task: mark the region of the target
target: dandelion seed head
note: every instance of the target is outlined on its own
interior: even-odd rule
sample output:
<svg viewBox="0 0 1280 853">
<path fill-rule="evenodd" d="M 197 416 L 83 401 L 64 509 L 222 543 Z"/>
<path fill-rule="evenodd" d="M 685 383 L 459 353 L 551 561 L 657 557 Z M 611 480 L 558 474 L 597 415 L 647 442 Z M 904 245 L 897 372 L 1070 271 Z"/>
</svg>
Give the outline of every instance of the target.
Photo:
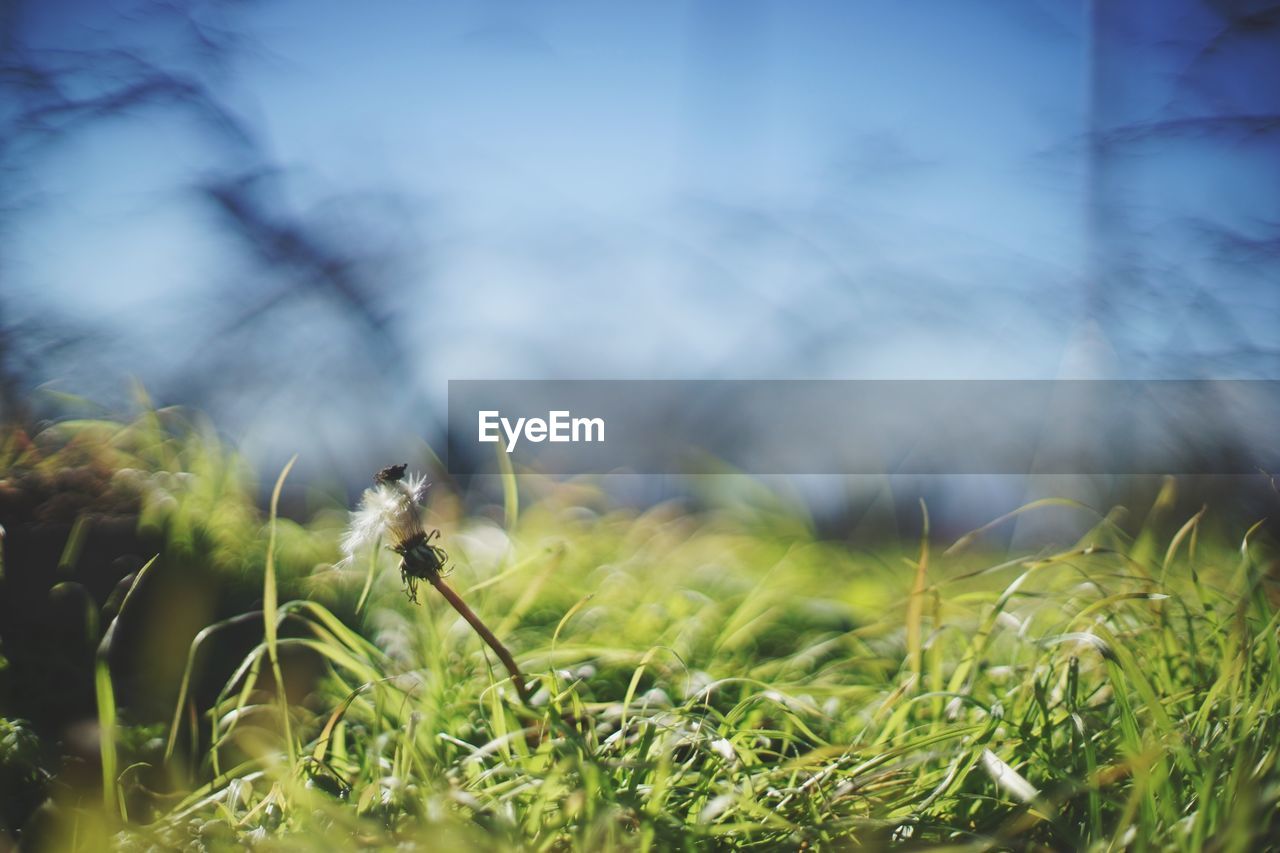
<svg viewBox="0 0 1280 853">
<path fill-rule="evenodd" d="M 402 480 L 381 480 L 373 487 L 363 493 L 359 508 L 351 514 L 349 526 L 341 544 L 345 562 L 351 562 L 356 555 L 376 546 L 380 539 L 393 549 L 397 549 L 425 535 L 421 519 L 421 510 L 429 484 L 422 475 L 413 474 Z"/>
</svg>

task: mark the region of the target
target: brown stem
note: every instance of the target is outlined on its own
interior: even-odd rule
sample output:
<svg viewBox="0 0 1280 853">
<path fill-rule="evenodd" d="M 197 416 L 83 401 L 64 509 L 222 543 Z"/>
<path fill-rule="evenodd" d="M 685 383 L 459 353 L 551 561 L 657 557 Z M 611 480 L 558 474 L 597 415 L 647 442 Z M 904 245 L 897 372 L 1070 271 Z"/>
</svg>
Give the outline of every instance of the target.
<svg viewBox="0 0 1280 853">
<path fill-rule="evenodd" d="M 426 578 L 482 638 L 496 654 L 507 670 L 522 702 L 529 705 L 530 695 L 522 673 L 511 654 L 507 649 L 455 591 L 435 572 L 429 572 Z"/>
</svg>

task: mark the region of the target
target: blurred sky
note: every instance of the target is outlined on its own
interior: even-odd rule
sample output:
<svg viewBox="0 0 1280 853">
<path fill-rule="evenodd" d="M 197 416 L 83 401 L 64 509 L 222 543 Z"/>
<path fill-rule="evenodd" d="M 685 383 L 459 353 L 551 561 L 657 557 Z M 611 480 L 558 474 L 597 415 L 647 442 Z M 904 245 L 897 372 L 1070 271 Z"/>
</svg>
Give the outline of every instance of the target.
<svg viewBox="0 0 1280 853">
<path fill-rule="evenodd" d="M 430 411 L 450 378 L 1278 376 L 1274 351 L 1280 164 L 1274 129 L 1212 124 L 1215 119 L 1280 113 L 1275 22 L 1238 24 L 1266 8 L 1227 0 L 1147 0 L 1101 7 L 1069 0 L 815 0 L 811 2 L 342 2 L 319 0 L 177 5 L 183 15 L 243 39 L 222 63 L 195 64 L 183 29 L 145 3 L 58 0 L 23 7 L 18 29 L 30 50 L 76 51 L 116 44 L 199 76 L 252 137 L 234 145 L 187 112 L 160 105 L 127 110 L 59 138 L 23 175 L 22 215 L 8 217 L 5 291 L 12 314 L 50 312 L 109 335 L 111 350 L 47 372 L 72 391 L 131 374 L 180 398 L 190 372 L 226 363 L 196 401 L 270 445 L 295 443 L 301 426 L 332 442 L 422 423 L 422 411 L 385 402 L 409 381 Z M 320 296 L 288 300 L 237 330 L 237 310 L 291 284 L 254 261 L 195 187 L 238 170 L 267 170 L 268 202 L 360 261 L 361 284 L 406 363 L 392 371 L 342 306 Z M 238 359 L 212 358 L 227 343 Z"/>
</svg>

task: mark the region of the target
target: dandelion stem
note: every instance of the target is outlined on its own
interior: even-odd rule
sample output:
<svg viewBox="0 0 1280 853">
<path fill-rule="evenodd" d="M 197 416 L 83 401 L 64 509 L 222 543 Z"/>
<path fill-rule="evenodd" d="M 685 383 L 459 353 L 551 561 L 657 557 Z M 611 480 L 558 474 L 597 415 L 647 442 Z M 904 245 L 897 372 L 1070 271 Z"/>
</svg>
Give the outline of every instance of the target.
<svg viewBox="0 0 1280 853">
<path fill-rule="evenodd" d="M 522 673 L 511 654 L 503 644 L 465 602 L 444 580 L 437 572 L 427 573 L 427 579 L 482 638 L 496 654 L 507 670 L 522 702 L 529 705 L 530 695 Z"/>
</svg>

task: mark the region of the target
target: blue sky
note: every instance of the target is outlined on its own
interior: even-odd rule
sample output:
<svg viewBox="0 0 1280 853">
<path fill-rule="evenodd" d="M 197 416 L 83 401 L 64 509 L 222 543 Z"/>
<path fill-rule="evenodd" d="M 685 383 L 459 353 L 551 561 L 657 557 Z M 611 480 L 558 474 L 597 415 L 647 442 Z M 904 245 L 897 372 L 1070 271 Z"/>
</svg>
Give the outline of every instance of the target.
<svg viewBox="0 0 1280 853">
<path fill-rule="evenodd" d="M 1083 3 L 1054 0 L 673 3 L 365 3 L 277 0 L 220 17 L 249 40 L 215 84 L 277 170 L 276 201 L 385 261 L 376 297 L 414 353 L 410 369 L 428 399 L 439 399 L 449 377 L 1049 377 L 1067 375 L 1258 375 L 1276 362 L 1196 357 L 1267 333 L 1277 303 L 1274 260 L 1225 264 L 1219 246 L 1191 226 L 1209 219 L 1263 239 L 1280 219 L 1280 157 L 1256 139 L 1179 136 L 1123 148 L 1109 162 L 1108 201 L 1124 213 L 1102 240 L 1142 281 L 1109 274 L 1110 317 L 1089 317 L 1086 295 L 1098 275 L 1098 232 L 1090 232 L 1089 131 L 1100 115 L 1089 64 L 1106 50 L 1103 120 L 1118 124 L 1277 108 L 1260 75 L 1276 63 L 1268 41 L 1228 42 L 1196 60 L 1223 22 L 1202 2 L 1131 3 L 1098 34 Z M 29 177 L 37 202 L 19 223 L 12 267 L 26 300 L 111 329 L 120 346 L 111 369 L 170 385 L 202 353 L 200 332 L 256 287 L 259 275 L 190 186 L 241 157 L 184 114 L 154 108 L 102 123 L 59 144 Z M 282 375 L 307 367 L 290 386 L 310 403 L 256 401 L 252 421 L 306 410 L 345 393 L 360 406 L 361 342 L 344 329 L 342 312 L 308 302 L 271 324 L 259 357 Z M 65 48 L 119 38 L 160 54 L 172 48 L 148 29 L 123 26 L 118 5 L 63 0 L 28 15 L 30 42 Z M 1205 313 L 1205 297 L 1227 308 Z"/>
</svg>

